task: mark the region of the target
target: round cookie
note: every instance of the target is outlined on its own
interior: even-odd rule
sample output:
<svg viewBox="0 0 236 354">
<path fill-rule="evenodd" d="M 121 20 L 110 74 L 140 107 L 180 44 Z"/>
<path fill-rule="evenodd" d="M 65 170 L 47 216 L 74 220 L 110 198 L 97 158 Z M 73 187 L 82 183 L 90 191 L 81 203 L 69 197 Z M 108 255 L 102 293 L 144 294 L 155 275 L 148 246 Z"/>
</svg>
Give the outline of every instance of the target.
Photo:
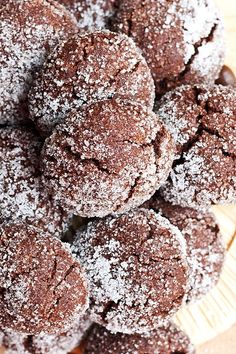
<svg viewBox="0 0 236 354">
<path fill-rule="evenodd" d="M 83 217 L 102 217 L 112 213 L 121 213 L 140 205 L 154 194 L 155 190 L 167 179 L 173 159 L 174 151 L 172 138 L 159 118 L 151 111 L 137 104 L 126 101 L 111 99 L 84 106 L 79 110 L 70 113 L 64 123 L 58 125 L 50 137 L 46 140 L 41 154 L 43 175 L 42 180 L 43 185 L 53 197 L 57 203 L 70 212 Z"/>
<path fill-rule="evenodd" d="M 0 222 L 20 220 L 33 225 L 57 237 L 61 237 L 67 228 L 72 217 L 71 213 L 65 212 L 61 207 L 56 205 L 42 188 L 40 180 L 39 161 L 39 157 L 42 146 L 42 142 L 33 131 L 25 128 L 8 127 L 0 129 Z"/>
<path fill-rule="evenodd" d="M 0 333 L 0 345 L 5 348 L 4 354 L 67 354 L 77 346 L 78 346 L 86 332 L 90 326 L 91 322 L 88 315 L 84 315 L 83 317 L 76 321 L 68 330 L 63 333 L 57 334 L 50 334 L 41 333 L 37 335 L 27 335 L 17 332 L 10 330 L 2 330 Z"/>
<path fill-rule="evenodd" d="M 60 3 L 63 4 L 73 13 L 76 18 L 78 23 L 78 27 L 87 31 L 93 31 L 96 29 L 103 29 L 107 28 L 110 19 L 115 11 L 115 7 L 117 0 L 56 0 Z"/>
<path fill-rule="evenodd" d="M 116 217 L 109 217 L 89 223 L 87 227 L 78 230 L 77 236 L 72 246 L 72 252 L 76 254 L 85 269 L 90 289 L 90 304 L 91 318 L 96 322 L 102 324 L 109 330 L 114 332 L 133 333 L 146 333 L 168 320 L 180 307 L 185 300 L 189 279 L 189 270 L 187 262 L 186 245 L 185 241 L 179 230 L 166 219 L 157 214 L 153 210 L 139 209 Z"/>
<path fill-rule="evenodd" d="M 157 113 L 172 133 L 177 143 L 177 153 L 168 182 L 163 187 L 161 192 L 165 200 L 177 205 L 196 208 L 203 209 L 213 204 L 236 203 L 236 163 L 235 159 L 236 149 L 236 132 L 235 128 L 236 120 L 236 90 L 231 86 L 226 87 L 219 85 L 207 86 L 204 85 L 200 86 L 183 86 L 168 93 L 158 102 Z"/>
<path fill-rule="evenodd" d="M 186 241 L 187 247 L 188 258 L 191 271 L 190 278 L 190 289 L 187 297 L 187 301 L 192 301 L 200 298 L 211 290 L 218 282 L 223 265 L 225 252 L 220 233 L 219 228 L 216 223 L 212 214 L 200 212 L 194 209 L 188 208 L 184 208 L 178 205 L 173 205 L 160 198 L 157 193 L 148 203 L 148 207 L 156 211 L 160 212 L 162 216 L 166 218 L 180 230 Z"/>
<path fill-rule="evenodd" d="M 28 91 L 36 71 L 41 67 L 46 57 L 59 40 L 67 38 L 69 34 L 76 31 L 76 19 L 64 7 L 51 0 L 23 0 L 19 1 L 11 0 L 1 0 L 0 17 L 0 124 L 21 124 L 27 122 L 28 113 L 27 100 Z"/>
<path fill-rule="evenodd" d="M 151 0 L 139 0 L 135 1 L 125 0 L 119 0 L 119 6 L 114 17 L 113 30 L 127 34 L 132 38 L 142 51 L 150 68 L 155 82 L 157 95 L 160 95 L 173 88 L 181 84 L 192 83 L 214 83 L 218 76 L 224 62 L 225 50 L 224 35 L 222 22 L 215 4 L 213 0 L 185 1 L 187 0 L 165 0 L 161 1 Z"/>
<path fill-rule="evenodd" d="M 72 256 L 68 247 L 59 240 L 53 237 L 47 236 L 39 230 L 26 224 L 20 223 L 6 224 L 0 226 L 0 281 L 1 285 L 0 298 L 0 315 L 1 327 L 29 334 L 37 334 L 43 331 L 50 333 L 62 332 L 65 328 L 69 328 L 77 316 L 82 316 L 88 306 L 88 298 L 87 285 L 84 278 L 80 264 Z"/>
<path fill-rule="evenodd" d="M 117 97 L 126 98 L 152 108 L 154 101 L 154 85 L 151 74 L 146 62 L 132 40 L 125 35 L 104 31 L 99 31 L 80 35 L 76 35 L 71 37 L 60 45 L 57 48 L 49 57 L 42 70 L 39 74 L 31 90 L 30 97 L 30 106 L 31 118 L 35 123 L 41 134 L 45 136 L 49 135 L 57 123 L 61 122 L 72 109 L 101 100 Z"/>
<path fill-rule="evenodd" d="M 83 354 L 95 354 L 99 353 L 106 354 L 175 354 L 194 354 L 195 350 L 188 337 L 185 333 L 179 330 L 174 324 L 170 323 L 157 329 L 147 336 L 136 334 L 131 335 L 120 333 L 115 334 L 108 331 L 104 328 L 98 325 L 94 325 L 86 338 Z"/>
</svg>

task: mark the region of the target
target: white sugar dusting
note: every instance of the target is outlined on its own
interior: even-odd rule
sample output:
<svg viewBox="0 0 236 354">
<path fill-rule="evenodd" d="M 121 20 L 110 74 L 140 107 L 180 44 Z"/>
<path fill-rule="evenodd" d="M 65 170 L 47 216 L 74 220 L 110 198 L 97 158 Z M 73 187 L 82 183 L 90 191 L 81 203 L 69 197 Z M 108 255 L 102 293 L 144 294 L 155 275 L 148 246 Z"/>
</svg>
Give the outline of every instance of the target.
<svg viewBox="0 0 236 354">
<path fill-rule="evenodd" d="M 95 32 L 75 36 L 60 44 L 50 56 L 45 64 L 42 72 L 36 80 L 30 94 L 30 107 L 31 117 L 36 123 L 43 134 L 48 135 L 56 124 L 64 120 L 65 116 L 74 108 L 79 108 L 80 106 L 113 97 L 120 97 L 133 100 L 151 108 L 153 107 L 154 99 L 154 83 L 152 79 L 150 71 L 145 60 L 132 40 L 125 35 L 117 34 L 107 31 L 95 31 Z M 74 64 L 71 70 L 71 62 Z M 68 50 L 70 54 L 67 59 Z"/>
<path fill-rule="evenodd" d="M 168 316 L 177 310 L 181 303 L 170 298 L 173 292 L 179 293 L 183 302 L 185 297 L 185 291 L 188 287 L 187 282 L 188 268 L 186 256 L 186 243 L 179 230 L 166 219 L 155 213 L 144 209 L 140 209 L 117 217 L 108 217 L 100 221 L 89 223 L 86 230 L 79 230 L 72 249 L 77 255 L 86 270 L 90 286 L 92 319 L 106 325 L 109 330 L 127 333 L 141 333 L 149 331 L 159 324 L 166 320 Z M 172 273 L 167 262 L 174 262 L 173 269 L 179 269 L 184 284 L 179 284 L 177 279 L 169 278 L 168 272 Z M 164 314 L 160 312 L 163 306 L 162 297 L 171 302 L 169 310 Z M 171 249 L 171 261 L 162 254 L 167 247 Z M 146 247 L 150 250 L 150 254 L 145 251 Z M 163 273 L 162 267 L 167 267 Z M 165 229 L 165 236 L 161 235 Z M 113 304 L 109 310 L 109 303 Z M 150 279 L 152 273 L 154 279 Z M 157 231 L 151 230 L 159 230 L 160 236 Z"/>
<path fill-rule="evenodd" d="M 136 104 L 119 100 L 108 100 L 85 107 L 79 111 L 74 111 L 64 124 L 58 125 L 49 139 L 45 143 L 42 155 L 43 165 L 43 184 L 53 195 L 56 201 L 64 208 L 84 217 L 93 216 L 102 217 L 112 213 L 121 213 L 140 205 L 152 195 L 168 176 L 173 158 L 173 146 L 171 138 L 161 125 L 157 116 L 152 112 Z M 154 150 L 157 143 L 158 151 Z"/>
<path fill-rule="evenodd" d="M 26 121 L 25 111 L 22 107 L 25 105 L 29 88 L 32 82 L 35 71 L 41 67 L 48 53 L 47 48 L 53 48 L 57 43 L 60 38 L 67 38 L 66 30 L 70 31 L 75 30 L 75 26 L 74 19 L 64 8 L 59 5 L 60 12 L 56 11 L 53 5 L 44 0 L 35 0 L 30 3 L 25 0 L 16 3 L 12 0 L 5 3 L 0 10 L 0 49 L 1 55 L 0 64 L 0 123 L 15 123 L 19 121 Z M 38 14 L 39 8 L 42 12 L 41 16 L 39 20 Z M 47 10 L 49 15 L 44 15 Z M 28 15 L 30 10 L 30 16 Z"/>
<path fill-rule="evenodd" d="M 14 128 L 2 128 L 0 132 L 0 160 L 1 164 L 0 171 L 0 222 L 7 220 L 22 220 L 34 225 L 55 236 L 60 237 L 68 226 L 71 215 L 64 212 L 50 200 L 48 196 L 41 186 L 39 172 L 39 155 L 42 144 L 36 135 L 30 131 Z"/>
</svg>

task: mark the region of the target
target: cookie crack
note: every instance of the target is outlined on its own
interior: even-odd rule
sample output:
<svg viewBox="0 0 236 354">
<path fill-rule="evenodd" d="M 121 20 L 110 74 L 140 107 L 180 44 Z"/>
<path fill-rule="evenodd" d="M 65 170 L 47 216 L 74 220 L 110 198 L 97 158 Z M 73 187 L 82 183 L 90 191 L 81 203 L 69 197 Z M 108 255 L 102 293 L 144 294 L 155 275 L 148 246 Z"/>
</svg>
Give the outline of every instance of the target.
<svg viewBox="0 0 236 354">
<path fill-rule="evenodd" d="M 65 273 L 62 278 L 55 286 L 53 290 L 53 294 L 56 298 L 55 304 L 51 306 L 47 319 L 49 321 L 50 321 L 53 315 L 53 313 L 55 309 L 59 304 L 61 299 L 64 295 L 64 294 L 60 296 L 56 296 L 56 294 L 57 290 L 64 281 L 66 281 L 67 277 L 73 272 L 76 266 L 76 265 L 75 261 L 68 269 Z"/>
<path fill-rule="evenodd" d="M 185 66 L 185 68 L 179 75 L 179 79 L 183 78 L 191 69 L 191 66 L 196 57 L 199 53 L 199 49 L 204 43 L 208 43 L 211 42 L 217 29 L 218 25 L 219 24 L 215 23 L 210 32 L 208 35 L 208 36 L 201 38 L 198 42 L 194 44 L 194 52 L 193 54 L 188 61 Z"/>
<path fill-rule="evenodd" d="M 78 158 L 82 163 L 83 164 L 92 164 L 97 167 L 98 170 L 107 174 L 112 175 L 116 175 L 118 174 L 113 171 L 111 171 L 107 168 L 103 166 L 102 165 L 102 164 L 98 159 L 94 158 L 82 158 L 80 153 L 78 152 L 73 151 L 71 146 L 69 145 L 68 145 L 64 147 L 67 152 L 71 155 Z"/>
<path fill-rule="evenodd" d="M 183 81 L 185 77 L 191 70 L 191 66 L 195 59 L 199 53 L 199 50 L 201 46 L 205 43 L 207 43 L 211 42 L 218 27 L 218 23 L 215 23 L 210 32 L 206 37 L 201 38 L 198 42 L 194 44 L 194 52 L 193 54 L 185 65 L 185 68 L 177 75 L 172 78 L 166 77 L 161 80 L 160 80 L 159 84 L 163 91 L 164 90 L 168 90 L 169 85 L 171 89 L 172 85 L 169 83 L 174 84 L 174 83 Z"/>
</svg>

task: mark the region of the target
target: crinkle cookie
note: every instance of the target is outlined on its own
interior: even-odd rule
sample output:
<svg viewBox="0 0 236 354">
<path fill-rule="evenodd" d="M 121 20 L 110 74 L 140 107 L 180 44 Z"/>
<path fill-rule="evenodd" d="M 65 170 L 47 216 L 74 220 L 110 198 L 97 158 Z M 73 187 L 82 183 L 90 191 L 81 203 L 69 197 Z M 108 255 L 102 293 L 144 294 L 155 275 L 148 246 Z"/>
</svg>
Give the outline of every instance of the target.
<svg viewBox="0 0 236 354">
<path fill-rule="evenodd" d="M 70 327 L 77 316 L 82 316 L 88 306 L 88 293 L 87 286 L 82 269 L 79 262 L 73 258 L 68 247 L 59 240 L 54 237 L 45 234 L 40 230 L 26 224 L 21 223 L 7 224 L 0 225 L 0 281 L 1 285 L 0 300 L 0 313 L 1 327 L 29 334 L 37 334 L 43 331 L 47 333 L 59 333 Z"/>
<path fill-rule="evenodd" d="M 2 0 L 0 10 L 0 125 L 7 124 L 21 124 L 27 122 L 28 114 L 27 98 L 29 89 L 32 83 L 36 71 L 40 69 L 48 54 L 55 46 L 59 41 L 66 38 L 77 30 L 75 18 L 62 6 L 51 0 Z"/>
<path fill-rule="evenodd" d="M 155 82 L 157 95 L 162 94 L 171 89 L 181 84 L 192 83 L 213 83 L 217 79 L 222 66 L 224 62 L 225 53 L 224 32 L 221 18 L 213 0 L 164 0 L 160 1 L 152 0 L 138 0 L 134 1 L 126 0 L 118 0 L 119 7 L 114 17 L 113 26 L 114 30 L 124 33 L 131 37 L 142 51 L 151 70 Z"/>
<path fill-rule="evenodd" d="M 219 229 L 212 214 L 209 212 L 204 213 L 191 208 L 174 205 L 164 201 L 157 193 L 146 205 L 150 208 L 160 213 L 179 229 L 185 238 L 187 245 L 188 258 L 191 271 L 190 276 L 190 287 L 187 298 L 187 302 L 199 299 L 210 291 L 217 283 L 219 279 L 223 265 L 225 252 Z"/>
<path fill-rule="evenodd" d="M 10 330 L 2 329 L 0 332 L 0 345 L 5 348 L 4 354 L 67 354 L 77 346 L 80 344 L 81 340 L 84 336 L 91 324 L 91 322 L 88 315 L 86 314 L 83 316 L 76 320 L 70 328 L 62 333 L 58 334 L 51 334 L 41 333 L 37 335 L 28 335 L 17 332 Z"/>
<path fill-rule="evenodd" d="M 77 20 L 79 29 L 82 29 L 88 31 L 92 31 L 96 29 L 104 29 L 109 27 L 109 23 L 111 18 L 115 11 L 116 7 L 117 0 L 56 0 L 58 2 L 65 5 L 69 11 L 73 13 Z"/>
<path fill-rule="evenodd" d="M 195 350 L 187 335 L 179 329 L 172 323 L 168 323 L 168 324 L 157 329 L 148 335 L 144 336 L 145 335 L 135 334 L 131 335 L 120 333 L 115 334 L 98 325 L 94 325 L 86 338 L 83 354 L 96 354 L 100 353 L 105 354 L 175 354 L 194 354 Z"/>
<path fill-rule="evenodd" d="M 157 113 L 169 129 L 174 137 L 177 144 L 177 153 L 170 176 L 167 182 L 164 186 L 161 192 L 164 199 L 174 204 L 193 208 L 204 209 L 213 204 L 228 204 L 236 202 L 236 162 L 235 158 L 236 152 L 236 92 L 235 88 L 215 85 L 211 86 L 199 85 L 201 86 L 183 86 L 168 93 L 160 100 L 157 106 Z"/>
<path fill-rule="evenodd" d="M 0 223 L 19 220 L 35 226 L 57 237 L 62 237 L 68 226 L 73 215 L 66 212 L 59 206 L 54 203 L 41 185 L 39 166 L 39 157 L 42 146 L 42 142 L 35 133 L 35 132 L 29 129 L 23 128 L 6 127 L 0 129 Z"/>
<path fill-rule="evenodd" d="M 112 216 L 89 223 L 87 227 L 78 230 L 76 238 L 72 246 L 72 252 L 76 254 L 81 263 L 84 267 L 90 288 L 90 304 L 91 318 L 96 322 L 105 326 L 108 330 L 130 334 L 135 333 L 147 333 L 168 320 L 180 307 L 184 303 L 189 283 L 189 267 L 187 261 L 187 249 L 186 242 L 180 231 L 165 218 L 150 210 L 138 209 L 117 217 Z"/>
<path fill-rule="evenodd" d="M 125 35 L 104 31 L 95 32 L 72 36 L 68 40 L 61 43 L 49 57 L 42 70 L 39 74 L 31 90 L 30 97 L 30 108 L 31 118 L 35 123 L 38 129 L 43 136 L 48 136 L 51 132 L 57 123 L 63 121 L 67 114 L 74 108 L 78 108 L 86 104 L 90 104 L 96 101 L 119 97 L 132 100 L 153 109 L 154 97 L 154 83 L 149 69 L 145 60 L 132 40 Z"/>
<path fill-rule="evenodd" d="M 95 103 L 70 113 L 64 123 L 58 125 L 45 143 L 41 154 L 43 175 L 42 180 L 43 185 L 48 192 L 59 205 L 70 213 L 84 217 L 102 217 L 112 213 L 121 213 L 138 206 L 151 197 L 154 193 L 166 180 L 170 171 L 174 153 L 174 147 L 172 138 L 164 125 L 153 112 L 137 104 L 126 101 L 112 99 Z"/>
</svg>

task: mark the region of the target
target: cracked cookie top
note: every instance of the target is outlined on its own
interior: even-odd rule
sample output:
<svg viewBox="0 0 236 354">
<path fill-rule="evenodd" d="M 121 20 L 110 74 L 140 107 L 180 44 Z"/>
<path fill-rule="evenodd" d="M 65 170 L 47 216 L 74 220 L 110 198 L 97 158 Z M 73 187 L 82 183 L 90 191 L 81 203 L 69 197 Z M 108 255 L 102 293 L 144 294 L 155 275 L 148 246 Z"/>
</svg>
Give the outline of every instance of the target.
<svg viewBox="0 0 236 354">
<path fill-rule="evenodd" d="M 22 223 L 0 225 L 0 313 L 1 327 L 25 333 L 33 334 L 37 334 L 42 331 L 50 333 L 62 332 L 65 328 L 70 327 L 76 317 L 81 316 L 88 306 L 88 298 L 87 285 L 85 281 L 81 267 L 78 261 L 73 258 L 68 247 L 59 240 L 53 237 L 47 236 L 36 228 Z"/>
<path fill-rule="evenodd" d="M 226 87 L 220 85 L 206 86 L 201 86 L 183 86 L 173 91 L 166 94 L 157 104 L 157 113 L 170 130 L 177 144 L 177 153 L 169 179 L 162 190 L 162 194 L 165 200 L 177 205 L 188 206 L 195 208 L 205 208 L 210 205 L 221 203 L 236 203 L 236 163 L 235 159 L 236 151 L 236 131 L 235 127 L 236 119 L 236 89 L 230 86 Z"/>
<path fill-rule="evenodd" d="M 167 178 L 173 160 L 174 150 L 172 138 L 159 118 L 151 111 L 137 104 L 126 101 L 113 99 L 95 103 L 70 113 L 64 123 L 59 124 L 45 143 L 41 154 L 43 175 L 42 183 L 56 202 L 69 212 L 85 217 L 102 217 L 112 213 L 122 213 L 142 204 L 145 200 L 149 199 Z"/>
<path fill-rule="evenodd" d="M 115 5 L 118 0 L 56 0 L 60 3 L 63 4 L 74 14 L 76 18 L 78 23 L 78 27 L 87 31 L 92 31 L 96 29 L 103 29 L 108 28 L 108 23 L 111 17 L 115 11 Z"/>
<path fill-rule="evenodd" d="M 187 245 L 188 262 L 189 262 L 191 272 L 190 275 L 190 288 L 188 292 L 187 301 L 192 301 L 200 298 L 211 290 L 218 282 L 223 265 L 225 252 L 219 229 L 212 214 L 210 213 L 204 213 L 191 208 L 185 208 L 165 202 L 157 193 L 153 198 L 144 205 L 149 208 L 161 213 L 161 215 L 168 219 L 172 224 L 179 228 L 186 241 Z"/>
<path fill-rule="evenodd" d="M 184 301 L 189 281 L 189 268 L 187 262 L 186 243 L 180 231 L 167 220 L 153 211 L 144 209 L 139 209 L 116 217 L 111 216 L 89 223 L 87 227 L 78 230 L 76 238 L 72 246 L 72 252 L 74 252 L 86 270 L 86 274 L 91 291 L 90 304 L 91 318 L 113 332 L 134 333 L 145 333 L 150 331 L 167 320 L 177 311 Z"/>
<path fill-rule="evenodd" d="M 11 330 L 1 329 L 0 334 L 0 345 L 4 347 L 5 353 L 10 354 L 66 354 L 73 350 L 80 342 L 82 338 L 92 323 L 87 313 L 74 322 L 72 326 L 67 330 L 62 333 L 58 334 L 50 334 L 40 333 L 37 335 L 28 335 L 24 334 Z"/>
<path fill-rule="evenodd" d="M 188 337 L 184 332 L 179 329 L 172 323 L 168 323 L 168 324 L 157 329 L 147 336 L 136 334 L 131 335 L 120 333 L 115 334 L 98 325 L 94 325 L 86 338 L 83 354 L 95 354 L 99 353 L 108 354 L 161 354 L 194 354 L 195 350 Z"/>
<path fill-rule="evenodd" d="M 56 49 L 49 57 L 33 86 L 30 95 L 30 107 L 31 117 L 35 123 L 42 135 L 48 136 L 58 122 L 63 121 L 65 117 L 73 108 L 77 108 L 85 104 L 114 97 L 120 97 L 133 100 L 151 108 L 153 107 L 154 99 L 154 85 L 150 71 L 144 59 L 132 40 L 126 36 L 106 31 L 98 31 L 96 32 L 73 36 L 68 40 L 59 45 Z"/>
<path fill-rule="evenodd" d="M 40 181 L 39 158 L 42 146 L 42 142 L 33 130 L 25 128 L 6 127 L 0 129 L 0 222 L 9 221 L 21 220 L 29 224 L 36 226 L 44 231 L 57 237 L 61 237 L 67 228 L 72 215 L 66 212 L 52 201 L 50 197 L 42 187 Z"/>
<path fill-rule="evenodd" d="M 113 30 L 124 33 L 131 37 L 142 51 L 152 72 L 156 87 L 156 93 L 160 95 L 171 89 L 184 83 L 214 83 L 218 76 L 222 65 L 223 65 L 225 48 L 222 22 L 213 0 L 200 0 L 196 1 L 176 0 L 164 0 L 160 1 L 152 0 L 139 0 L 135 1 L 125 0 L 119 0 L 118 5 L 118 9 L 115 14 L 113 22 Z"/>
<path fill-rule="evenodd" d="M 51 0 L 22 0 L 20 1 L 10 0 L 1 1 L 0 16 L 0 124 L 9 124 L 27 122 L 28 115 L 27 98 L 29 88 L 32 83 L 35 73 L 42 65 L 46 57 L 59 40 L 67 38 L 69 34 L 76 31 L 76 20 L 64 7 Z"/>
</svg>

